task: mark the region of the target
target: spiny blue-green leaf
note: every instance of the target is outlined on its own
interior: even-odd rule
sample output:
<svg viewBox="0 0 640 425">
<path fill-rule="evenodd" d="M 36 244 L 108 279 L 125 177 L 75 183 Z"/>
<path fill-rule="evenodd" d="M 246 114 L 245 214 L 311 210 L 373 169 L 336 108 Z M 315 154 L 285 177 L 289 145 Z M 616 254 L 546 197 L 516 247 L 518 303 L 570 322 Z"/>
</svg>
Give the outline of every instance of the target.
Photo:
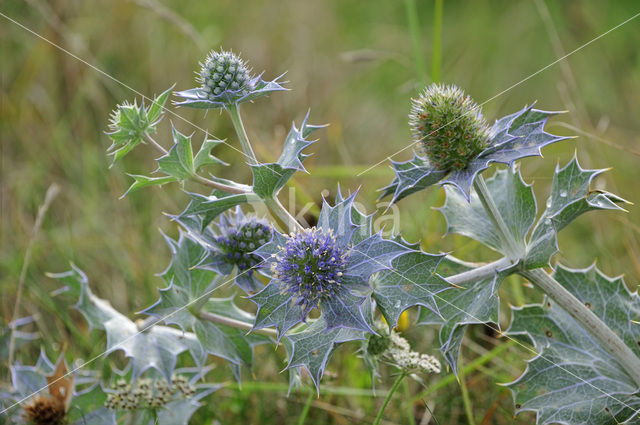
<svg viewBox="0 0 640 425">
<path fill-rule="evenodd" d="M 365 223 L 356 223 L 353 217 L 354 201 L 357 193 L 354 193 L 332 207 L 326 200 L 323 200 L 323 205 L 318 220 L 317 227 L 327 229 L 331 229 L 340 244 L 347 244 L 351 242 L 355 233 L 360 231 L 363 235 L 369 235 L 370 231 Z"/>
<path fill-rule="evenodd" d="M 269 338 L 261 335 L 249 334 L 243 330 L 201 319 L 196 321 L 193 328 L 205 351 L 210 354 L 223 358 L 238 366 L 251 366 L 253 359 L 253 347 L 270 342 Z M 203 311 L 223 316 L 232 319 L 243 322 L 248 326 L 252 325 L 255 319 L 252 315 L 238 308 L 231 297 L 223 299 L 211 299 L 203 306 Z"/>
<path fill-rule="evenodd" d="M 435 298 L 439 314 L 427 309 L 421 309 L 417 324 L 442 324 L 439 335 L 441 345 L 440 350 L 451 367 L 453 372 L 457 374 L 460 348 L 467 326 L 471 324 L 493 323 L 498 324 L 500 299 L 498 292 L 499 285 L 504 278 L 513 271 L 513 267 L 497 271 L 495 275 L 479 279 L 474 282 L 467 283 L 463 289 L 454 288 L 437 294 Z M 440 264 L 439 270 L 441 275 L 450 275 L 460 273 L 471 269 L 467 265 L 445 257 Z"/>
<path fill-rule="evenodd" d="M 546 203 L 546 208 L 532 232 L 523 264 L 528 268 L 545 267 L 558 250 L 557 243 L 557 233 L 577 217 L 586 212 L 599 209 L 618 210 L 625 211 L 618 204 L 627 202 L 621 198 L 608 192 L 592 190 L 589 188 L 591 181 L 606 170 L 604 169 L 594 170 L 582 169 L 575 156 L 566 166 L 561 169 L 557 166 L 553 179 L 551 193 Z"/>
<path fill-rule="evenodd" d="M 375 300 L 390 329 L 395 328 L 402 312 L 411 307 L 418 305 L 425 307 L 438 315 L 438 307 L 434 295 L 442 295 L 443 291 L 451 288 L 447 282 L 435 273 L 443 257 L 439 255 L 433 255 L 421 252 L 411 252 L 401 255 L 393 260 L 391 269 L 383 270 L 372 280 L 373 294 Z"/>
<path fill-rule="evenodd" d="M 199 305 L 218 287 L 225 283 L 225 279 L 214 272 L 195 267 L 200 263 L 207 253 L 206 249 L 196 242 L 187 237 L 181 231 L 179 240 L 177 241 L 165 236 L 172 254 L 172 259 L 170 265 L 161 275 L 168 284 L 166 288 L 160 289 L 160 300 L 141 312 L 161 319 L 167 324 L 175 324 L 184 330 L 190 330 L 197 319 L 193 314 L 188 306 Z"/>
<path fill-rule="evenodd" d="M 321 317 L 302 330 L 288 335 L 287 336 L 292 345 L 292 352 L 287 368 L 304 367 L 309 373 L 317 389 L 319 388 L 319 383 L 331 355 L 338 344 L 349 341 L 365 339 L 365 332 L 352 329 L 343 328 L 327 330 L 327 324 Z"/>
<path fill-rule="evenodd" d="M 380 199 L 393 194 L 391 202 L 395 203 L 411 194 L 427 188 L 440 181 L 447 174 L 447 170 L 438 170 L 431 167 L 426 159 L 415 154 L 411 160 L 404 162 L 391 161 L 392 166 L 396 174 L 391 184 L 381 190 Z"/>
<path fill-rule="evenodd" d="M 365 297 L 351 292 L 348 288 L 342 287 L 335 296 L 320 302 L 320 307 L 322 311 L 322 317 L 326 323 L 326 331 L 336 328 L 345 328 L 369 332 L 373 333 L 372 323 L 367 319 L 361 307 L 366 299 Z"/>
<path fill-rule="evenodd" d="M 196 193 L 191 193 L 187 192 L 191 199 L 185 210 L 179 215 L 173 218 L 179 220 L 187 218 L 193 215 L 199 215 L 203 218 L 201 224 L 203 229 L 207 226 L 219 215 L 225 211 L 238 205 L 251 202 L 256 202 L 260 200 L 258 196 L 252 193 L 242 194 L 231 194 L 218 190 L 214 190 L 210 196 L 206 196 Z"/>
<path fill-rule="evenodd" d="M 520 251 L 524 254 L 525 248 L 525 238 L 535 220 L 536 214 L 536 204 L 531 186 L 524 183 L 517 169 L 510 168 L 497 171 L 486 183 L 488 189 L 507 226 L 514 237 Z M 507 253 L 507 247 L 504 247 L 499 235 L 476 193 L 472 191 L 469 200 L 458 190 L 450 186 L 445 186 L 446 196 L 445 205 L 439 209 L 447 221 L 448 232 L 461 234 L 479 241 L 499 252 Z"/>
<path fill-rule="evenodd" d="M 376 233 L 360 242 L 351 248 L 350 254 L 347 263 L 347 269 L 343 275 L 344 282 L 354 285 L 367 285 L 372 274 L 378 271 L 391 268 L 391 261 L 404 253 L 411 252 L 406 246 L 389 239 L 383 239 L 380 233 Z"/>
<path fill-rule="evenodd" d="M 291 328 L 302 321 L 303 316 L 301 307 L 292 300 L 291 294 L 281 294 L 280 286 L 276 281 L 272 281 L 262 290 L 249 298 L 258 305 L 255 322 L 253 326 L 254 329 L 260 329 L 270 327 L 276 327 L 278 341 Z"/>
<path fill-rule="evenodd" d="M 26 344 L 39 338 L 37 333 L 18 330 L 19 328 L 35 321 L 34 316 L 29 316 L 27 317 L 15 319 L 6 326 L 0 325 L 0 361 L 8 359 L 9 355 L 9 348 L 12 330 L 13 330 L 14 344 L 15 350 L 17 351 Z"/>
<path fill-rule="evenodd" d="M 251 166 L 253 173 L 253 188 L 254 192 L 263 198 L 269 198 L 274 197 L 293 175 L 298 171 L 306 171 L 302 163 L 308 155 L 303 153 L 303 150 L 315 142 L 306 140 L 312 132 L 325 126 L 308 125 L 307 121 L 309 113 L 307 113 L 299 130 L 293 123 L 291 129 L 285 140 L 282 154 L 276 163 L 259 164 Z"/>
<path fill-rule="evenodd" d="M 172 125 L 172 133 L 174 144 L 167 154 L 158 159 L 159 170 L 169 175 L 174 177 L 178 180 L 186 180 L 191 178 L 195 173 L 191 140 L 191 136 L 186 136 L 182 134 Z"/>
<path fill-rule="evenodd" d="M 72 271 L 59 274 L 51 274 L 50 276 L 61 280 L 68 286 L 70 295 L 81 298 L 75 306 L 85 317 L 91 327 L 97 329 L 104 329 L 107 335 L 107 353 L 119 350 L 123 350 L 126 356 L 132 358 L 134 375 L 138 376 L 150 368 L 156 369 L 169 380 L 175 366 L 177 356 L 183 352 L 189 350 L 196 361 L 201 363 L 204 359 L 202 350 L 195 335 L 164 326 L 154 326 L 144 332 L 140 332 L 136 324 L 113 308 L 108 301 L 96 297 L 89 289 L 87 276 L 80 270 L 74 266 Z"/>
<path fill-rule="evenodd" d="M 149 177 L 141 175 L 126 174 L 134 179 L 134 181 L 121 198 L 123 198 L 130 193 L 149 186 L 155 185 L 159 185 L 161 186 L 165 184 L 177 181 L 175 177 L 171 176 L 155 177 Z"/>
<path fill-rule="evenodd" d="M 152 103 L 147 111 L 147 116 L 150 122 L 157 124 L 162 116 L 164 112 L 166 102 L 171 92 L 175 86 L 175 84 L 166 90 L 159 95 L 155 97 Z"/>
<path fill-rule="evenodd" d="M 523 335 L 530 338 L 539 354 L 528 362 L 527 368 L 521 377 L 509 385 L 514 394 L 517 411 L 536 411 L 538 424 L 561 423 L 565 424 L 606 425 L 640 423 L 640 400 L 638 386 L 613 357 L 570 315 L 551 300 L 546 299 L 543 303 L 513 309 L 513 321 L 508 331 L 509 335 Z M 630 293 L 621 277 L 609 278 L 592 266 L 586 269 L 574 270 L 558 265 L 554 273 L 555 279 L 589 308 L 615 332 L 636 355 L 640 356 L 640 327 L 632 321 L 640 317 L 640 298 L 636 292 Z"/>
<path fill-rule="evenodd" d="M 541 148 L 567 138 L 550 134 L 544 131 L 544 126 L 549 118 L 559 112 L 535 110 L 531 104 L 518 112 L 497 120 L 491 130 L 490 145 L 475 158 L 471 160 L 465 168 L 458 170 L 438 170 L 426 159 L 416 155 L 409 162 L 391 163 L 397 174 L 390 185 L 384 188 L 382 196 L 394 195 L 392 202 L 396 202 L 408 195 L 437 183 L 441 185 L 451 185 L 459 189 L 464 197 L 469 199 L 472 182 L 478 174 L 489 167 L 493 163 L 502 163 L 510 165 L 515 161 L 522 158 L 532 156 L 541 156 Z"/>
<path fill-rule="evenodd" d="M 213 148 L 218 145 L 224 143 L 224 142 L 220 140 L 211 139 L 205 138 L 199 150 L 194 157 L 193 162 L 195 172 L 198 172 L 203 166 L 213 164 L 228 165 L 228 164 L 214 156 L 210 153 Z"/>
<path fill-rule="evenodd" d="M 440 294 L 436 299 L 440 316 L 427 309 L 421 309 L 418 324 L 442 324 L 439 335 L 441 345 L 440 350 L 456 375 L 458 371 L 458 362 L 461 345 L 467 326 L 471 324 L 498 323 L 500 299 L 498 293 L 499 280 L 493 276 L 466 285 L 466 289 L 451 289 Z"/>
</svg>

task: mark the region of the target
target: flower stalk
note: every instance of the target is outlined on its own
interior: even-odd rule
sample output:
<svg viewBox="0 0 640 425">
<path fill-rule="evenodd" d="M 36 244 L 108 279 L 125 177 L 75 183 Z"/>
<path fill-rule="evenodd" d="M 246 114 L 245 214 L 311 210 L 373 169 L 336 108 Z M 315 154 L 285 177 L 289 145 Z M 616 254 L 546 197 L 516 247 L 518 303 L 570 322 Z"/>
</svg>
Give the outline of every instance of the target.
<svg viewBox="0 0 640 425">
<path fill-rule="evenodd" d="M 407 376 L 407 372 L 403 371 L 398 376 L 394 382 L 385 399 L 372 425 L 379 425 L 382 419 L 384 413 L 394 394 L 397 390 L 404 379 Z"/>
</svg>

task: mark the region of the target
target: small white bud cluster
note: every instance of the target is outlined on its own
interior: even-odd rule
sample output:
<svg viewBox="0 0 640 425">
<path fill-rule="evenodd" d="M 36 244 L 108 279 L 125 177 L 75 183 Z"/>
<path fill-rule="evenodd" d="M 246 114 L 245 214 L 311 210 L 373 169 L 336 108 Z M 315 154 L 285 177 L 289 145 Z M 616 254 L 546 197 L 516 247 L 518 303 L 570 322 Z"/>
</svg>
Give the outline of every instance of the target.
<svg viewBox="0 0 640 425">
<path fill-rule="evenodd" d="M 162 407 L 174 398 L 174 394 L 178 392 L 180 396 L 187 398 L 192 397 L 195 393 L 195 388 L 184 375 L 173 375 L 171 387 L 164 379 L 159 379 L 155 381 L 147 378 L 137 379 L 135 387 L 123 379 L 118 380 L 114 388 L 115 392 L 108 394 L 105 406 L 110 409 L 115 409 L 132 410 L 149 407 L 152 408 Z"/>
<path fill-rule="evenodd" d="M 408 372 L 413 371 L 418 371 L 424 373 L 440 373 L 441 369 L 440 362 L 434 357 L 426 354 L 422 354 L 411 350 L 410 345 L 407 340 L 399 335 L 395 331 L 391 331 L 390 337 L 392 343 L 386 354 L 391 357 L 395 364 L 400 368 Z"/>
</svg>

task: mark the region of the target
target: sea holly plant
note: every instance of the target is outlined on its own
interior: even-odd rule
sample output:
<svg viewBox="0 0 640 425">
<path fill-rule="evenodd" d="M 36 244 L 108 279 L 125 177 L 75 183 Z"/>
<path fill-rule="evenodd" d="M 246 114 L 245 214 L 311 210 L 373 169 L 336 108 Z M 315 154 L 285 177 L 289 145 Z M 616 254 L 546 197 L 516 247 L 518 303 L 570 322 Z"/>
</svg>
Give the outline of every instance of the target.
<svg viewBox="0 0 640 425">
<path fill-rule="evenodd" d="M 11 365 L 11 389 L 3 393 L 2 413 L 19 423 L 52 424 L 187 423 L 202 403 L 215 403 L 215 392 L 222 384 L 208 381 L 211 359 L 228 364 L 231 375 L 239 381 L 260 366 L 253 356 L 263 345 L 282 346 L 282 365 L 289 375 L 290 393 L 309 383 L 318 391 L 336 348 L 357 352 L 379 389 L 387 367 L 394 376 L 374 422 L 379 424 L 396 390 L 408 376 L 428 386 L 433 373 L 460 373 L 460 355 L 469 325 L 486 324 L 517 342 L 530 357 L 526 370 L 508 386 L 514 394 L 515 411 L 533 411 L 539 424 L 640 424 L 640 300 L 620 278 L 609 278 L 595 268 L 572 270 L 556 262 L 558 233 L 580 215 L 594 210 L 623 210 L 624 198 L 589 186 L 604 170 L 583 169 L 576 158 L 554 172 L 548 199 L 540 212 L 531 184 L 521 175 L 518 160 L 541 155 L 541 148 L 568 138 L 546 132 L 546 121 L 557 113 L 527 107 L 489 124 L 477 104 L 457 86 L 429 85 L 410 104 L 409 123 L 418 152 L 407 162 L 392 162 L 396 177 L 381 193 L 393 203 L 431 186 L 441 185 L 447 198 L 439 211 L 447 221 L 447 231 L 474 239 L 500 258 L 485 264 L 422 250 L 420 243 L 408 243 L 402 235 L 373 230 L 374 217 L 357 206 L 358 191 L 338 192 L 334 199 L 324 199 L 315 226 L 304 225 L 279 201 L 279 194 L 299 172 L 308 172 L 303 164 L 315 142 L 310 136 L 324 126 L 308 124 L 309 112 L 299 125 L 292 124 L 277 162 L 262 162 L 255 154 L 241 118 L 240 106 L 286 89 L 279 77 L 269 82 L 255 74 L 237 54 L 223 50 L 211 52 L 200 65 L 196 88 L 176 92 L 175 106 L 228 112 L 238 140 L 222 141 L 207 134 L 196 136 L 172 125 L 165 138 L 158 137 L 173 86 L 150 101 L 119 104 L 112 114 L 108 132 L 114 164 L 137 146 L 148 144 L 157 151 L 157 169 L 150 174 L 129 174 L 134 180 L 124 197 L 146 187 L 178 182 L 187 196 L 184 208 L 167 215 L 179 227 L 175 236 L 163 235 L 171 253 L 157 301 L 134 317 L 120 312 L 92 291 L 87 275 L 73 264 L 70 271 L 49 275 L 61 282 L 55 303 L 73 303 L 92 331 L 105 335 L 104 353 L 84 363 L 62 355 L 55 365 L 43 353 L 35 366 Z M 499 330 L 501 282 L 510 275 L 519 275 L 545 294 L 542 302 L 512 308 L 511 325 Z M 427 353 L 416 352 L 398 325 L 410 310 L 418 313 L 415 331 L 437 326 L 440 346 Z M 222 176 L 227 164 L 213 155 L 222 144 L 239 152 L 233 166 L 248 165 L 252 180 L 238 183 Z M 489 178 L 483 176 L 495 163 L 498 167 Z M 15 346 L 28 346 L 32 337 Z"/>
</svg>

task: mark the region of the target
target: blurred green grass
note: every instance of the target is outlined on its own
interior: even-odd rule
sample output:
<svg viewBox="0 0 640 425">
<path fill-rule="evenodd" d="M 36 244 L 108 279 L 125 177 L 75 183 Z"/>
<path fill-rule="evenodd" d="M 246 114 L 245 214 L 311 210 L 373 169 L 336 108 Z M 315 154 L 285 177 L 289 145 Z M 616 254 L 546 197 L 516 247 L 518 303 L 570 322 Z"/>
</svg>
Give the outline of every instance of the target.
<svg viewBox="0 0 640 425">
<path fill-rule="evenodd" d="M 360 200 L 372 211 L 376 204 L 376 191 L 393 177 L 387 161 L 359 177 L 353 175 L 407 146 L 410 137 L 406 119 L 409 98 L 426 82 L 416 76 L 432 70 L 434 1 L 415 1 L 421 58 L 416 58 L 404 2 L 285 1 L 241 3 L 230 1 L 168 3 L 155 0 L 78 2 L 74 1 L 4 0 L 0 11 L 149 97 L 176 82 L 179 89 L 191 87 L 197 63 L 212 48 L 232 48 L 271 78 L 286 70 L 291 92 L 277 94 L 242 108 L 258 156 L 269 159 L 277 152 L 292 120 L 299 122 L 310 107 L 312 123 L 329 123 L 307 164 L 311 174 L 296 177 L 296 187 L 317 203 L 323 190 L 360 189 Z M 57 283 L 45 277 L 45 272 L 66 270 L 71 260 L 87 272 L 97 295 L 109 299 L 120 311 L 133 313 L 154 302 L 161 280 L 153 275 L 163 269 L 170 257 L 158 229 L 175 236 L 177 229 L 161 212 L 178 213 L 187 199 L 176 187 L 145 190 L 119 200 L 130 182 L 123 172 L 148 173 L 154 169 L 152 150 L 141 147 L 110 171 L 105 132 L 109 111 L 119 102 L 136 97 L 134 93 L 1 17 L 0 78 L 0 318 L 10 321 L 18 278 L 37 210 L 52 181 L 63 189 L 46 217 L 28 269 L 21 315 L 35 315 L 41 344 L 50 352 L 67 348 L 69 358 L 90 358 L 104 346 L 104 335 L 89 331 L 70 303 L 50 296 Z M 483 111 L 490 121 L 537 99 L 539 108 L 570 111 L 551 122 L 548 128 L 564 134 L 580 134 L 581 138 L 545 149 L 545 159 L 526 159 L 522 164 L 525 181 L 534 182 L 537 195 L 546 197 L 554 165 L 566 163 L 576 152 L 583 166 L 614 169 L 596 183 L 632 201 L 640 200 L 638 140 L 640 100 L 640 20 L 635 20 L 486 104 Z M 462 86 L 481 103 L 638 12 L 636 2 L 577 1 L 568 3 L 478 1 L 472 2 L 444 1 L 440 80 Z M 607 274 L 624 274 L 631 289 L 635 289 L 640 275 L 640 211 L 632 205 L 628 214 L 592 214 L 581 218 L 562 233 L 560 261 L 572 267 L 584 267 L 596 260 Z M 285 390 L 268 387 L 287 383 L 281 371 L 283 354 L 261 346 L 259 355 L 266 359 L 241 390 L 232 385 L 214 395 L 193 423 L 211 423 L 211 417 L 223 423 L 277 423 L 295 421 L 307 400 L 306 393 L 285 398 Z M 483 366 L 472 369 L 464 376 L 477 424 L 514 423 L 509 391 L 494 384 L 512 380 L 531 354 L 511 346 Z M 432 208 L 443 204 L 443 194 L 436 189 L 417 194 L 400 203 L 401 229 L 409 241 L 421 240 L 425 251 L 451 251 L 464 259 L 490 259 L 495 255 L 464 238 L 444 235 L 445 221 Z M 380 402 L 368 396 L 322 393 L 312 404 L 307 423 L 368 423 Z M 335 353 L 325 385 L 369 390 L 371 384 L 362 365 L 346 346 Z M 466 423 L 460 389 L 453 380 L 425 398 L 440 424 Z M 234 144 L 236 140 L 226 116 L 174 108 L 181 117 Z M 482 327 L 476 327 L 464 350 L 465 364 L 470 364 L 497 343 Z M 521 290 L 530 302 L 539 296 L 514 278 L 502 287 L 505 298 L 516 305 Z M 434 331 L 412 329 L 408 335 L 426 353 L 437 349 Z M 168 145 L 169 119 L 185 134 L 199 130 L 175 117 L 167 116 L 157 138 Z M 394 423 L 407 423 L 406 407 L 397 398 L 386 414 Z M 248 181 L 247 169 L 236 165 L 221 171 L 225 176 Z M 17 354 L 22 362 L 35 361 L 39 347 L 35 344 Z M 219 156 L 235 165 L 241 160 L 231 148 L 220 147 Z M 213 374 L 220 380 L 232 379 L 222 362 Z M 425 411 L 424 402 L 413 406 L 418 417 Z M 531 415 L 521 415 L 517 422 L 531 423 Z M 427 386 L 445 378 L 446 374 L 427 380 Z M 417 395 L 420 386 L 411 382 L 410 394 Z M 389 380 L 377 384 L 382 395 Z M 406 150 L 393 159 L 409 158 Z M 307 197 L 297 196 L 301 208 Z"/>
</svg>

